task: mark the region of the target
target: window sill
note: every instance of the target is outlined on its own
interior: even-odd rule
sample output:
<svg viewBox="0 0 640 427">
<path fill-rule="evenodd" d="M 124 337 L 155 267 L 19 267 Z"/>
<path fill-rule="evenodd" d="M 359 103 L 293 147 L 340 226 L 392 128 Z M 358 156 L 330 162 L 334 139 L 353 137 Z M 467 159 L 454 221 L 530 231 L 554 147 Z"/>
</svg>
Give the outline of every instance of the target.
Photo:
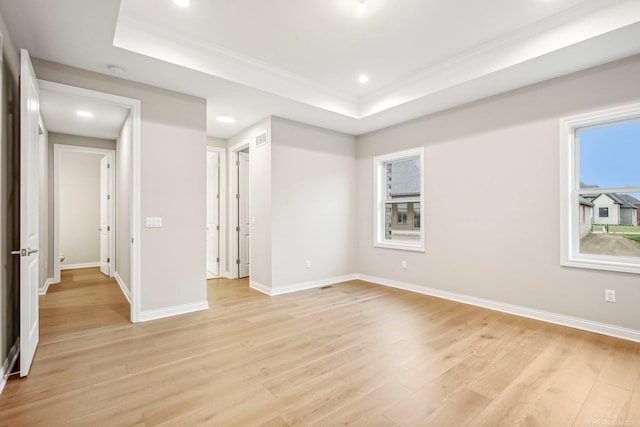
<svg viewBox="0 0 640 427">
<path fill-rule="evenodd" d="M 640 258 L 631 257 L 607 256 L 598 256 L 580 255 L 562 261 L 560 265 L 567 267 L 591 269 L 638 274 L 640 274 Z"/>
<path fill-rule="evenodd" d="M 405 244 L 401 243 L 381 242 L 374 243 L 374 247 L 389 249 L 403 250 L 407 251 L 422 252 L 425 252 L 424 245 L 420 244 Z"/>
</svg>

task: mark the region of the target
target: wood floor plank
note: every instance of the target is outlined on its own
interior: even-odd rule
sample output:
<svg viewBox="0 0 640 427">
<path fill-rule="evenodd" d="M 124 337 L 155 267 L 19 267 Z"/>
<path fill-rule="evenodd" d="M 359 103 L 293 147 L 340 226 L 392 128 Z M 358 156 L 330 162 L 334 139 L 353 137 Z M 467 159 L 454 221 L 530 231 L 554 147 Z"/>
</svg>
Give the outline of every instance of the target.
<svg viewBox="0 0 640 427">
<path fill-rule="evenodd" d="M 403 426 L 582 426 L 608 422 L 617 425 L 640 425 L 640 344 L 357 281 L 273 297 L 249 289 L 248 280 L 208 280 L 209 310 L 140 324 L 129 323 L 129 306 L 115 281 L 100 274 L 98 269 L 64 270 L 61 284 L 51 286 L 48 294 L 41 297 L 41 339 L 30 375 L 26 379 L 10 378 L 0 399 L 0 426 L 170 425 L 263 426 Z"/>
</svg>

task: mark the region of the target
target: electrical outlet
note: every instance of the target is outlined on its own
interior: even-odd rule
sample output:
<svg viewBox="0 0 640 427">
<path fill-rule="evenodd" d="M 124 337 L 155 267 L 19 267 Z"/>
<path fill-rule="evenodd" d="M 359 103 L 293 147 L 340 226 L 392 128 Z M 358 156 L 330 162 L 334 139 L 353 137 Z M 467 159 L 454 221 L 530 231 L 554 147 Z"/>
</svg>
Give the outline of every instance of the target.
<svg viewBox="0 0 640 427">
<path fill-rule="evenodd" d="M 401 267 L 404 269 L 408 268 L 407 267 L 407 263 L 406 260 L 403 260 L 401 263 Z"/>
<path fill-rule="evenodd" d="M 606 289 L 605 292 L 605 301 L 615 303 L 616 301 L 616 297 L 615 290 Z"/>
</svg>

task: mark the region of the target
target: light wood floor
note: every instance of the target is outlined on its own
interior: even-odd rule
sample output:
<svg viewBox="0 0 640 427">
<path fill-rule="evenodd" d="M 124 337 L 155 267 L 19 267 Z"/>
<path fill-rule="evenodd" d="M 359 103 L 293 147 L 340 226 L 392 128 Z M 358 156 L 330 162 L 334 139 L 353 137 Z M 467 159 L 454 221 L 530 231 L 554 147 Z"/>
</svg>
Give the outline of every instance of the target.
<svg viewBox="0 0 640 427">
<path fill-rule="evenodd" d="M 63 272 L 63 284 L 53 286 L 41 300 L 41 341 L 28 379 L 10 379 L 0 400 L 0 426 L 130 426 L 134 425 L 205 426 L 504 426 L 640 426 L 640 344 L 620 340 L 357 281 L 271 298 L 249 289 L 246 281 L 212 280 L 208 282 L 211 310 L 137 325 L 128 323 L 129 307 L 114 281 L 102 277 L 95 268 Z"/>
</svg>

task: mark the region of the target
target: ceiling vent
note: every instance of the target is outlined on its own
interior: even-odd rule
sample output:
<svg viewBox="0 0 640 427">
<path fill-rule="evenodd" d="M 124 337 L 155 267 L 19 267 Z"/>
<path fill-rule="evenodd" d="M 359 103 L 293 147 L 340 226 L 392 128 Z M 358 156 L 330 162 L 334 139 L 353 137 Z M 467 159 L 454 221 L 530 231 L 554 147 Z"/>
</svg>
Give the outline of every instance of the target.
<svg viewBox="0 0 640 427">
<path fill-rule="evenodd" d="M 256 148 L 266 144 L 267 142 L 267 132 L 263 132 L 265 133 L 260 134 L 257 136 L 256 137 L 255 142 Z"/>
</svg>

